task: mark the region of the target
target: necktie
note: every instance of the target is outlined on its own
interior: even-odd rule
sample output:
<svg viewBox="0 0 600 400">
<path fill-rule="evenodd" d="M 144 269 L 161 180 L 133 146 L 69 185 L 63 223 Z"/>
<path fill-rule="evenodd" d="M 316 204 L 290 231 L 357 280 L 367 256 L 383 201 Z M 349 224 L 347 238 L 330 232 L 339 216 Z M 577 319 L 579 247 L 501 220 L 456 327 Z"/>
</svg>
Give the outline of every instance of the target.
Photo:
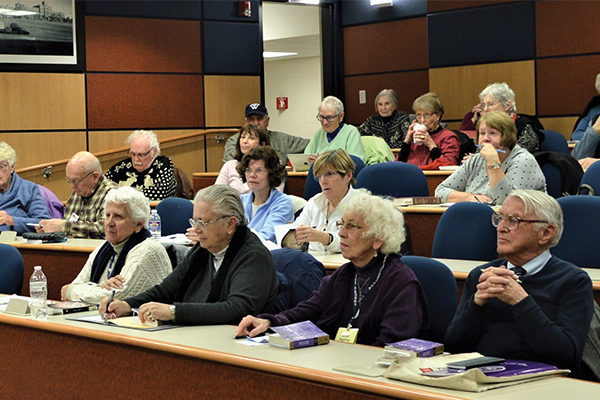
<svg viewBox="0 0 600 400">
<path fill-rule="evenodd" d="M 512 267 L 511 270 L 512 271 L 519 277 L 526 275 L 526 271 L 525 269 L 521 267 L 515 266 L 516 267 Z"/>
</svg>

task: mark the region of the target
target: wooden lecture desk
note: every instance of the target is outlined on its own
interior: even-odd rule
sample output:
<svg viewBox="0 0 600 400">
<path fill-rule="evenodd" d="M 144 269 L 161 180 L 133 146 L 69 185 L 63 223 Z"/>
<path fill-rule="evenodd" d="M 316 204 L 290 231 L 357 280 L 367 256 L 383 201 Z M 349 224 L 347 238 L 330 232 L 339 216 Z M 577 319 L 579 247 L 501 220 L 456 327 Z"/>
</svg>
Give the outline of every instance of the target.
<svg viewBox="0 0 600 400">
<path fill-rule="evenodd" d="M 301 197 L 304 197 L 304 188 L 307 175 L 307 172 L 288 172 L 287 193 Z M 198 172 L 193 174 L 193 185 L 195 193 L 202 188 L 213 185 L 219 172 Z M 434 196 L 435 188 L 447 177 L 454 171 L 423 171 L 426 177 L 430 196 Z"/>
<path fill-rule="evenodd" d="M 432 255 L 432 247 L 435 233 L 439 220 L 448 207 L 444 207 L 432 205 L 416 205 L 414 206 L 399 206 L 398 208 L 403 211 L 405 220 L 409 230 L 414 255 L 429 257 Z"/>
<path fill-rule="evenodd" d="M 459 298 L 466 279 L 470 271 L 476 267 L 487 263 L 487 261 L 466 260 L 452 259 L 434 258 L 447 266 L 452 272 L 457 282 Z M 311 251 L 310 253 L 318 260 L 322 263 L 329 273 L 333 272 L 339 267 L 348 261 L 340 253 L 322 252 Z M 591 277 L 595 300 L 600 306 L 600 269 L 594 268 L 582 268 Z"/>
<path fill-rule="evenodd" d="M 0 314 L 0 326 L 2 331 L 1 352 L 9 362 L 0 363 L 3 386 L 2 399 L 45 398 L 51 397 L 96 399 L 119 398 L 178 399 L 353 399 L 437 399 L 454 400 L 477 399 L 546 400 L 561 399 L 592 399 L 600 397 L 600 384 L 561 377 L 555 377 L 479 393 L 429 387 L 379 377 L 373 378 L 333 371 L 333 367 L 343 365 L 365 366 L 374 363 L 382 354 L 382 348 L 333 342 L 325 345 L 291 351 L 266 345 L 252 346 L 243 345 L 233 338 L 235 327 L 226 325 L 186 327 L 150 332 L 65 320 L 63 316 L 50 316 L 47 321 L 36 321 L 26 318 Z"/>
<path fill-rule="evenodd" d="M 32 244 L 27 242 L 21 237 L 17 237 L 17 241 L 4 243 L 16 247 L 22 255 L 24 260 L 24 275 L 23 284 L 21 292 L 24 296 L 29 296 L 29 279 L 33 271 L 33 267 L 37 265 L 41 265 L 42 269 L 48 280 L 48 299 L 60 299 L 60 290 L 63 285 L 71 282 L 77 275 L 84 265 L 92 251 L 104 241 L 97 239 L 76 239 L 70 238 L 65 242 L 57 243 Z"/>
</svg>

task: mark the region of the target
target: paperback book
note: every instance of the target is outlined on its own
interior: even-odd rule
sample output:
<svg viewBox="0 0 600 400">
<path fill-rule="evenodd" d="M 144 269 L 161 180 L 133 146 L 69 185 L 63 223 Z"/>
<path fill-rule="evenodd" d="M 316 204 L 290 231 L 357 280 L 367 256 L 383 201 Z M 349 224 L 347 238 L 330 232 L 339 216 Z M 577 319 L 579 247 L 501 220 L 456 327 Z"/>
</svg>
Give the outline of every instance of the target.
<svg viewBox="0 0 600 400">
<path fill-rule="evenodd" d="M 310 321 L 305 321 L 297 323 L 270 328 L 277 333 L 269 335 L 269 343 L 272 345 L 289 349 L 294 349 L 311 346 L 327 344 L 330 340 L 329 336 Z"/>
</svg>

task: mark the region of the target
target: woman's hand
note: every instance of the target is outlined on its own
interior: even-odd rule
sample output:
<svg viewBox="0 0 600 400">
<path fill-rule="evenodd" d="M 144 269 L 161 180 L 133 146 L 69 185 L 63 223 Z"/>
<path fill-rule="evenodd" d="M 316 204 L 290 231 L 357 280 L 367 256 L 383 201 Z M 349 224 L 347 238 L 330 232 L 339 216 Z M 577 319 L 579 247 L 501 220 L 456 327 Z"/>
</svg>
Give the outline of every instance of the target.
<svg viewBox="0 0 600 400">
<path fill-rule="evenodd" d="M 489 164 L 496 162 L 500 162 L 499 156 L 497 150 L 493 145 L 489 143 L 485 143 L 482 147 L 480 153 L 479 153 L 484 160 Z"/>
<path fill-rule="evenodd" d="M 122 289 L 126 279 L 119 275 L 116 276 L 111 278 L 105 281 L 100 284 L 101 287 L 107 290 L 120 289 Z"/>
<path fill-rule="evenodd" d="M 473 115 L 471 119 L 471 120 L 475 126 L 480 117 L 481 113 L 482 111 L 483 113 L 483 106 L 479 103 L 474 106 L 473 105 L 472 111 L 471 111 Z"/>
<path fill-rule="evenodd" d="M 168 305 L 166 304 L 154 302 L 150 302 L 142 305 L 139 309 L 139 318 L 142 323 L 149 321 L 153 322 L 158 320 L 163 321 L 172 321 L 172 315 Z"/>
<path fill-rule="evenodd" d="M 472 153 L 467 153 L 467 155 L 466 153 L 461 161 L 461 165 L 463 164 L 475 154 Z"/>
<path fill-rule="evenodd" d="M 405 137 L 404 142 L 410 144 L 413 140 L 414 130 L 414 126 L 418 123 L 415 119 L 410 125 L 408 129 L 407 133 Z"/>
<path fill-rule="evenodd" d="M 330 238 L 329 233 L 304 225 L 301 225 L 296 228 L 295 233 L 295 238 L 297 243 L 310 242 L 319 242 L 326 246 L 329 244 Z"/>
<path fill-rule="evenodd" d="M 251 315 L 248 315 L 242 319 L 238 326 L 236 330 L 235 337 L 243 336 L 248 336 L 253 337 L 264 332 L 272 326 L 270 321 L 266 319 L 262 319 L 255 317 Z"/>
<path fill-rule="evenodd" d="M 0 225 L 6 225 L 13 226 L 14 224 L 13 218 L 7 212 L 3 210 L 0 210 Z"/>
<path fill-rule="evenodd" d="M 61 301 L 67 301 L 67 293 L 70 286 L 70 284 L 69 284 L 62 286 L 61 291 Z"/>
</svg>

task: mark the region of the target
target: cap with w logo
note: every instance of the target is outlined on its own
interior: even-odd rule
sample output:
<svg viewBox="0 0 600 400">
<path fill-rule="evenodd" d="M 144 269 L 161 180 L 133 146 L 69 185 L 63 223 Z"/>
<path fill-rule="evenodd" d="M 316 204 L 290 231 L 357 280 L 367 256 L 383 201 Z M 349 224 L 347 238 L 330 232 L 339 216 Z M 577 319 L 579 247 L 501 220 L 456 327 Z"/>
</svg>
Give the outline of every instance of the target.
<svg viewBox="0 0 600 400">
<path fill-rule="evenodd" d="M 245 112 L 245 116 L 247 117 L 252 114 L 264 115 L 268 115 L 268 113 L 267 108 L 263 105 L 259 103 L 251 103 L 246 106 Z"/>
</svg>

